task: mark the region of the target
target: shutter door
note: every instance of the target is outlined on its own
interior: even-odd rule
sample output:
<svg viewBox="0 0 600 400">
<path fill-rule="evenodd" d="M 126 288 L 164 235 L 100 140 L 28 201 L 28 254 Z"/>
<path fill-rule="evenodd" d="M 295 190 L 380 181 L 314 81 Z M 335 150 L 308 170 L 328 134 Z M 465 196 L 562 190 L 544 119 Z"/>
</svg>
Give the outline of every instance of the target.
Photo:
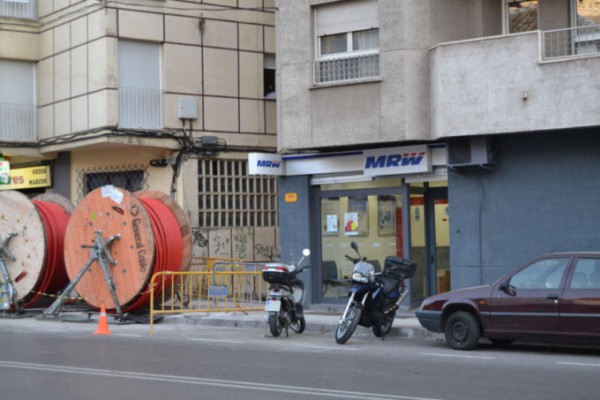
<svg viewBox="0 0 600 400">
<path fill-rule="evenodd" d="M 316 16 L 317 36 L 329 35 L 339 33 L 378 28 L 378 2 L 375 0 L 367 0 L 365 1 L 349 1 L 318 7 L 316 9 Z"/>
</svg>

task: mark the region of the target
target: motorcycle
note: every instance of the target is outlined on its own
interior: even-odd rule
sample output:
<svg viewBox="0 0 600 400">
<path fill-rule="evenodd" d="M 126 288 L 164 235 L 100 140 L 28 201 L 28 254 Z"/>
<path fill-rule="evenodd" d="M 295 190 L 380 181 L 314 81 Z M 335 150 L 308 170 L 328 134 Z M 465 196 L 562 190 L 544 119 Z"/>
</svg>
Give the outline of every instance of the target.
<svg viewBox="0 0 600 400">
<path fill-rule="evenodd" d="M 410 260 L 395 256 L 389 256 L 385 259 L 383 272 L 376 274 L 373 265 L 365 261 L 366 257 L 361 256 L 356 243 L 352 241 L 351 246 L 356 253 L 358 257 L 344 256 L 354 264 L 349 291 L 349 299 L 336 330 L 335 339 L 338 344 L 343 344 L 349 340 L 358 325 L 370 328 L 375 336 L 384 339 L 385 335 L 390 331 L 398 308 L 408 295 L 408 291 L 405 285 L 405 279 L 413 278 L 416 268 L 416 264 Z"/>
<path fill-rule="evenodd" d="M 266 300 L 265 308 L 266 316 L 272 336 L 279 337 L 284 330 L 287 338 L 288 334 L 288 328 L 299 334 L 305 330 L 306 324 L 303 312 L 304 292 L 304 283 L 296 276 L 311 266 L 299 267 L 303 260 L 310 255 L 310 249 L 303 249 L 303 256 L 297 264 L 271 263 L 264 265 L 262 272 L 263 279 L 270 284 L 268 290 L 268 296 Z"/>
</svg>

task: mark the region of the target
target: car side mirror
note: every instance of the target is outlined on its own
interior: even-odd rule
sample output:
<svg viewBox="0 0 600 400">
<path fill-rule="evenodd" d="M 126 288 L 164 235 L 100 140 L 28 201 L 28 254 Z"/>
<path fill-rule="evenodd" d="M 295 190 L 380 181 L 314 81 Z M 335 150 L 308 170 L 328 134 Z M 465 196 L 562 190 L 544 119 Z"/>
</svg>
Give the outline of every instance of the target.
<svg viewBox="0 0 600 400">
<path fill-rule="evenodd" d="M 513 296 L 516 295 L 516 291 L 515 290 L 510 284 L 510 280 L 506 280 L 500 284 L 498 288 L 502 291 L 509 295 Z"/>
</svg>

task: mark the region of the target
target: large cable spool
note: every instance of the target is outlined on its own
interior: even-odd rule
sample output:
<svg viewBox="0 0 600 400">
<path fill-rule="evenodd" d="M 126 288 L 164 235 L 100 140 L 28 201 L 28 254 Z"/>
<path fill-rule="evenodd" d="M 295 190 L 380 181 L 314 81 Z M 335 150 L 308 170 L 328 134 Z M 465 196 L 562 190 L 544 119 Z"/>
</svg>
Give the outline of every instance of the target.
<svg viewBox="0 0 600 400">
<path fill-rule="evenodd" d="M 65 232 L 73 206 L 69 200 L 57 194 L 50 193 L 38 196 L 31 200 L 20 191 L 0 191 L 0 236 L 4 239 L 11 234 L 17 233 L 9 242 L 7 247 L 10 252 L 15 257 L 15 261 L 5 260 L 15 293 L 14 298 L 21 308 L 29 308 L 35 306 L 47 295 L 54 295 L 66 286 L 68 282 L 63 256 L 63 247 Z"/>
<path fill-rule="evenodd" d="M 175 202 L 160 192 L 144 191 L 135 195 L 125 190 L 111 186 L 105 186 L 91 192 L 77 205 L 70 219 L 65 237 L 65 262 L 69 278 L 73 280 L 90 259 L 90 249 L 81 246 L 93 244 L 96 232 L 101 231 L 104 239 L 118 235 L 118 239 L 113 241 L 108 249 L 111 257 L 116 261 L 116 265 L 110 265 L 116 296 L 123 311 L 131 311 L 149 305 L 148 284 L 153 273 L 166 270 L 173 271 L 187 270 L 191 261 L 191 228 L 185 214 Z M 77 291 L 89 305 L 98 308 L 104 305 L 107 309 L 112 310 L 116 308 L 103 271 L 98 262 L 94 262 L 76 285 Z"/>
</svg>

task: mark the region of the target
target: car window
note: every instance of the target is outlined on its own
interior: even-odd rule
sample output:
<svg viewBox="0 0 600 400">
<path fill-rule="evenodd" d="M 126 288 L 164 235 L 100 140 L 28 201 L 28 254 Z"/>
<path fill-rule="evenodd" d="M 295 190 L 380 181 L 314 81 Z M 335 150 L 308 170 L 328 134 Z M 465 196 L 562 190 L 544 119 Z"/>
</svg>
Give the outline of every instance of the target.
<svg viewBox="0 0 600 400">
<path fill-rule="evenodd" d="M 561 281 L 569 261 L 569 258 L 553 258 L 540 260 L 530 265 L 512 276 L 510 283 L 511 287 L 515 289 L 554 289 L 559 288 Z"/>
<path fill-rule="evenodd" d="M 582 289 L 591 288 L 600 289 L 600 259 L 596 258 L 579 258 L 577 262 L 570 282 L 569 287 L 573 289 Z"/>
</svg>

